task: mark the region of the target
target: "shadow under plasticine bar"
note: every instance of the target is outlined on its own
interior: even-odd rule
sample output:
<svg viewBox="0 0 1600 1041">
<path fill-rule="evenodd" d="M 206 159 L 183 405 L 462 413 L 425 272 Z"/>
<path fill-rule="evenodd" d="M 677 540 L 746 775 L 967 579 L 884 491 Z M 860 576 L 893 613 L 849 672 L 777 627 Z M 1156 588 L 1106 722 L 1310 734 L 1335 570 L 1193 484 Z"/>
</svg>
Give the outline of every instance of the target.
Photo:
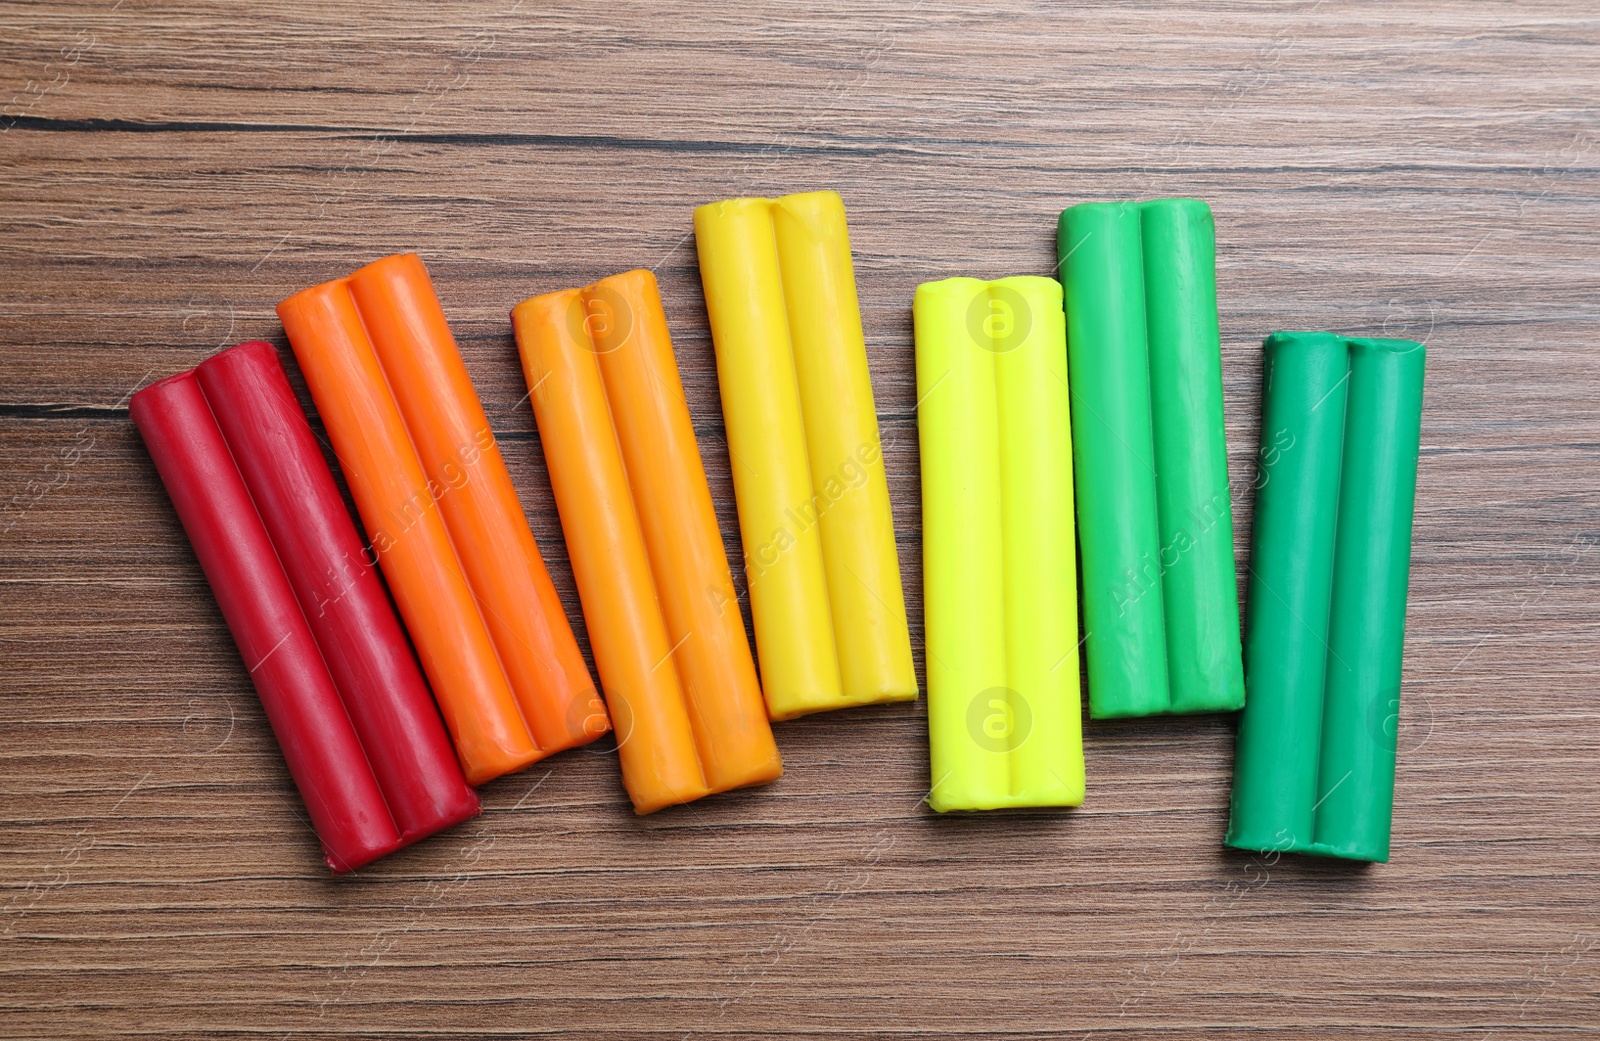
<svg viewBox="0 0 1600 1041">
<path fill-rule="evenodd" d="M 1090 707 L 1094 718 L 1237 710 L 1244 698 L 1230 493 L 1228 483 L 1215 286 L 1214 231 L 1210 208 L 1198 199 L 1168 199 L 1145 202 L 1092 203 L 1069 207 L 1059 218 L 1058 245 L 1066 308 Z"/>
<path fill-rule="evenodd" d="M 255 341 L 224 351 L 189 371 L 135 394 L 130 413 L 139 427 L 240 649 L 332 869 L 341 874 L 479 812 L 479 801 L 466 782 L 411 652 L 276 356 L 270 345 Z"/>
<path fill-rule="evenodd" d="M 515 334 L 605 697 L 616 724 L 623 782 L 639 814 L 726 790 L 773 781 L 782 772 L 678 372 L 655 277 L 637 269 L 587 287 L 536 296 L 512 311 Z"/>
<path fill-rule="evenodd" d="M 1062 289 L 1052 278 L 1018 277 L 991 282 L 958 277 L 918 286 L 914 306 L 923 501 L 923 557 L 931 779 L 930 804 L 936 811 L 1079 805 L 1084 798 L 1073 523 L 1072 446 Z"/>
<path fill-rule="evenodd" d="M 892 518 L 843 204 L 836 192 L 822 191 L 768 199 L 746 197 L 697 207 L 694 222 L 702 281 L 713 338 L 765 699 L 774 720 L 856 705 L 914 700 L 917 692 Z"/>
<path fill-rule="evenodd" d="M 1389 856 L 1403 644 L 1425 360 L 1424 347 L 1409 341 L 1341 337 L 1333 334 L 1278 332 L 1265 341 L 1261 479 L 1255 505 L 1246 649 L 1249 696 L 1239 724 L 1227 844 L 1241 849 L 1290 851 L 1368 861 L 1386 861 Z"/>
<path fill-rule="evenodd" d="M 277 309 L 325 423 L 374 548 L 443 711 L 468 779 L 477 784 L 523 768 L 552 753 L 587 743 L 610 728 L 493 437 L 422 263 L 410 254 L 379 260 L 350 276 L 301 291 Z"/>
</svg>

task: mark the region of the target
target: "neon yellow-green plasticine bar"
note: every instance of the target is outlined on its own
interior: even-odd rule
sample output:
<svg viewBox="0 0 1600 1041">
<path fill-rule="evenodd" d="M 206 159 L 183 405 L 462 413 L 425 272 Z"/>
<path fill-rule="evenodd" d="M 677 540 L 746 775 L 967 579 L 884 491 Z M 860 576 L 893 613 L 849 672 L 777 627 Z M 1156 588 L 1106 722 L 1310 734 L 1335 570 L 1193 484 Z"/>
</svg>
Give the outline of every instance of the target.
<svg viewBox="0 0 1600 1041">
<path fill-rule="evenodd" d="M 1073 529 L 1072 456 L 1062 288 L 1048 277 L 1017 277 L 991 282 L 959 277 L 918 286 L 914 306 L 922 474 L 924 579 L 932 806 L 937 811 L 1079 805 L 1084 795 Z"/>
</svg>

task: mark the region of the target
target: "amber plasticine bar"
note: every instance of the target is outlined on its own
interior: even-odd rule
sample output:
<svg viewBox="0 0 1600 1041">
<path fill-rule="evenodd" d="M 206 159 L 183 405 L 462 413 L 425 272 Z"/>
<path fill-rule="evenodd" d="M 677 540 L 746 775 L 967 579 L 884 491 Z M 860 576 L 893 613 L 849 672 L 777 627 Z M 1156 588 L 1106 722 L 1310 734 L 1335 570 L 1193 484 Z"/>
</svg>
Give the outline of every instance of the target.
<svg viewBox="0 0 1600 1041">
<path fill-rule="evenodd" d="M 511 317 L 602 684 L 616 723 L 624 783 L 639 814 L 725 790 L 772 781 L 782 773 L 682 389 L 653 274 L 633 270 L 587 287 L 537 296 L 515 307 Z"/>
</svg>

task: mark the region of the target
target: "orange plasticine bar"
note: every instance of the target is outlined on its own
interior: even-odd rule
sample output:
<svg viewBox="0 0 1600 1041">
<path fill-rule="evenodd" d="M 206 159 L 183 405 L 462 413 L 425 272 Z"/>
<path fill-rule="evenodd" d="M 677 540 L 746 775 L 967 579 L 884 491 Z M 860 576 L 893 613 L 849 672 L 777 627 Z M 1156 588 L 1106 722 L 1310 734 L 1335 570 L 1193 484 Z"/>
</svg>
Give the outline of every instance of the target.
<svg viewBox="0 0 1600 1041">
<path fill-rule="evenodd" d="M 584 288 L 536 296 L 512 310 L 514 329 L 603 688 L 617 726 L 624 784 L 640 814 L 726 790 L 770 782 L 782 772 L 671 346 L 655 279 L 648 271 L 631 271 Z"/>
<path fill-rule="evenodd" d="M 585 744 L 610 730 L 610 723 L 579 649 L 426 270 L 415 253 L 377 260 L 349 276 L 348 285 L 428 478 L 440 490 L 439 507 L 509 683 L 536 744 L 546 754 Z"/>
<path fill-rule="evenodd" d="M 350 294 L 341 280 L 310 288 L 281 303 L 277 309 L 327 429 L 371 543 L 410 634 L 452 736 L 469 783 L 477 784 L 526 766 L 539 757 L 501 669 L 435 503 Z"/>
<path fill-rule="evenodd" d="M 479 784 L 525 767 L 551 753 L 593 739 L 609 727 L 558 603 L 551 628 L 570 645 L 581 685 L 563 704 L 555 721 L 534 729 L 528 719 L 539 698 L 522 698 L 485 621 L 487 606 L 458 550 L 469 534 L 451 531 L 442 503 L 458 495 L 482 474 L 494 445 L 468 440 L 454 469 L 428 474 L 417 449 L 425 440 L 405 422 L 395 397 L 401 380 L 384 368 L 368 331 L 382 327 L 372 312 L 359 309 L 347 278 L 310 288 L 281 303 L 277 309 L 326 426 L 371 543 L 435 693 L 470 784 Z M 481 556 L 517 542 L 514 536 L 480 541 L 472 550 Z M 545 742 L 542 733 L 568 734 L 566 741 Z M 518 571 L 510 561 L 500 564 L 505 573 Z M 568 680 L 570 673 L 551 670 L 552 675 Z M 505 476 L 497 452 L 491 458 Z M 545 574 L 534 547 L 534 564 Z M 534 545 L 522 520 L 528 548 Z M 483 416 L 474 396 L 471 406 Z"/>
</svg>

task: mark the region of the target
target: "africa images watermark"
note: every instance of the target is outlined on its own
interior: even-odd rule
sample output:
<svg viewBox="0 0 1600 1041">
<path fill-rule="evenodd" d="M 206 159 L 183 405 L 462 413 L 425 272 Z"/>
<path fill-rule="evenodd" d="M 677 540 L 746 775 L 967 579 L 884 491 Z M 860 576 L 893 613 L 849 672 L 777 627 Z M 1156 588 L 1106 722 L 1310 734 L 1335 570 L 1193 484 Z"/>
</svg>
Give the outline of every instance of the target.
<svg viewBox="0 0 1600 1041">
<path fill-rule="evenodd" d="M 451 492 L 464 489 L 471 479 L 471 469 L 496 445 L 492 432 L 486 425 L 468 440 L 457 445 L 451 456 L 440 469 L 441 480 L 427 477 L 423 488 L 413 490 L 409 497 L 385 509 L 384 525 L 374 528 L 371 538 L 354 560 L 348 556 L 335 568 L 329 568 L 324 586 L 314 595 L 316 617 L 323 617 L 329 608 L 338 604 L 358 583 L 363 573 L 377 567 L 381 558 L 395 549 L 401 539 L 410 531 Z"/>
<path fill-rule="evenodd" d="M 1234 482 L 1238 487 L 1217 492 L 1199 505 L 1190 505 L 1185 517 L 1186 524 L 1172 532 L 1153 559 L 1147 551 L 1142 557 L 1138 567 L 1126 567 L 1122 586 L 1113 591 L 1119 617 L 1149 592 L 1159 587 L 1164 577 L 1184 556 L 1198 547 L 1215 526 L 1225 518 L 1231 522 L 1232 501 L 1248 489 L 1259 492 L 1269 481 L 1272 469 L 1296 443 L 1293 433 L 1281 428 L 1257 450 L 1258 465 L 1252 477 Z"/>
<path fill-rule="evenodd" d="M 979 692 L 969 703 L 966 715 L 966 726 L 970 737 L 977 746 L 987 751 L 1000 754 L 1008 754 L 1021 748 L 1031 734 L 1033 725 L 1033 713 L 1028 699 L 1019 692 L 1006 686 L 995 686 Z"/>
<path fill-rule="evenodd" d="M 75 430 L 73 442 L 60 447 L 55 457 L 44 465 L 42 476 L 29 479 L 23 487 L 0 505 L 0 538 L 12 531 L 29 511 L 42 502 L 52 492 L 63 488 L 71 481 L 74 470 L 87 454 L 96 447 L 97 438 L 86 424 Z"/>
<path fill-rule="evenodd" d="M 1142 982 L 1142 988 L 1120 1001 L 1118 1009 L 1119 1017 L 1128 1015 L 1142 1003 L 1168 975 L 1176 969 L 1184 957 L 1206 940 L 1218 922 L 1234 909 L 1248 893 L 1262 889 L 1270 882 L 1273 869 L 1293 843 L 1288 834 L 1280 829 L 1272 849 L 1251 854 L 1241 872 L 1243 878 L 1229 878 L 1220 891 L 1212 894 L 1200 911 L 1201 924 L 1198 932 L 1180 931 L 1158 953 L 1157 959 L 1145 962 L 1128 975 Z M 1091 1032 L 1081 1036 L 1086 1039 L 1092 1036 Z"/>
<path fill-rule="evenodd" d="M 815 486 L 810 501 L 785 507 L 782 515 L 784 519 L 770 537 L 753 551 L 745 553 L 745 568 L 748 582 L 761 578 L 777 564 L 785 553 L 799 544 L 800 538 L 817 526 L 830 510 L 853 492 L 865 487 L 871 477 L 872 468 L 882 462 L 882 447 L 874 440 L 861 443 L 853 453 L 845 457 L 820 484 Z"/>
<path fill-rule="evenodd" d="M 0 135 L 9 132 L 14 126 L 46 97 L 65 88 L 71 79 L 71 70 L 81 62 L 84 56 L 97 45 L 98 39 L 94 34 L 79 29 L 72 41 L 60 47 L 56 57 L 46 63 L 39 79 L 31 79 L 0 108 Z"/>
</svg>

